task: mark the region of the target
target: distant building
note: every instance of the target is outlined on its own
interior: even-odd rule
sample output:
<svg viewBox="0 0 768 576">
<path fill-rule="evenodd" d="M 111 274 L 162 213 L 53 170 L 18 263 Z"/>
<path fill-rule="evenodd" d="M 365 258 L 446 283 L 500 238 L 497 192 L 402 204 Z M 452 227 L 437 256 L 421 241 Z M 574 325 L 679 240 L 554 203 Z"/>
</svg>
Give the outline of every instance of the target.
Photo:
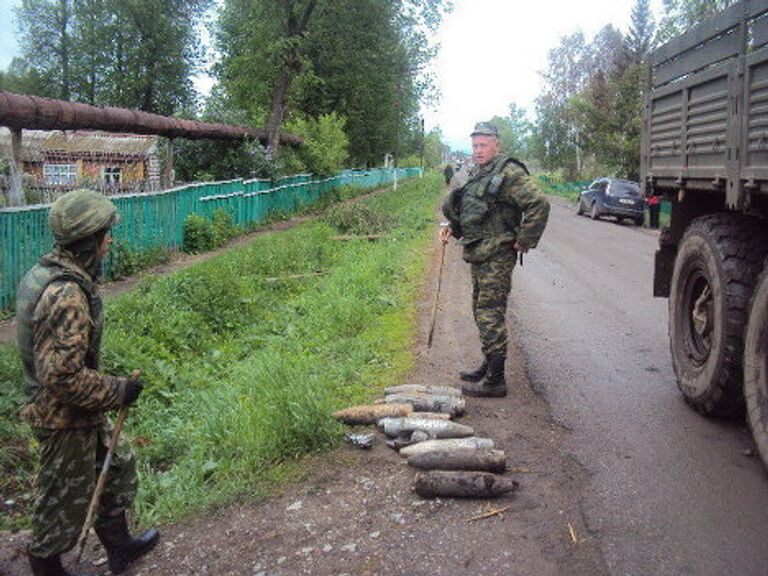
<svg viewBox="0 0 768 576">
<path fill-rule="evenodd" d="M 160 189 L 160 165 L 157 136 L 109 133 L 92 131 L 52 131 L 24 130 L 22 134 L 22 155 L 25 189 L 36 191 L 40 201 L 49 201 L 62 192 L 82 187 L 94 188 L 109 194 L 116 193 L 153 191 Z M 0 162 L 9 160 L 11 136 L 8 128 L 0 127 Z M 7 192 L 8 178 L 0 177 L 0 190 Z"/>
</svg>

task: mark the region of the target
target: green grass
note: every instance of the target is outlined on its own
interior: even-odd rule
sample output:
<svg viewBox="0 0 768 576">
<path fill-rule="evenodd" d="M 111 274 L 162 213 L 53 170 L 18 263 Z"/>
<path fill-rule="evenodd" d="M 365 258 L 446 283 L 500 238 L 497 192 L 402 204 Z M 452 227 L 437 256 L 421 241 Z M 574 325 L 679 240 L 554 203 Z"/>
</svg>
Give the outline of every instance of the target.
<svg viewBox="0 0 768 576">
<path fill-rule="evenodd" d="M 141 480 L 137 509 L 143 523 L 169 521 L 243 495 L 258 495 L 301 472 L 301 457 L 337 446 L 344 429 L 329 415 L 336 409 L 373 398 L 381 387 L 401 381 L 414 364 L 415 302 L 426 262 L 435 204 L 442 190 L 439 175 L 402 184 L 397 192 L 392 191 L 367 199 L 354 218 L 370 218 L 387 237 L 379 241 L 333 241 L 340 231 L 326 223 L 339 217 L 337 212 L 284 232 L 266 235 L 224 255 L 166 277 L 145 279 L 132 291 L 108 302 L 103 361 L 105 371 L 121 375 L 138 368 L 149 385 L 130 415 L 128 430 L 138 457 Z M 0 348 L 3 378 L 12 394 L 0 404 L 0 416 L 13 422 L 20 397 L 18 370 L 13 367 L 12 350 Z M 8 440 L 27 447 L 25 428 L 13 423 L 7 430 Z M 24 482 L 33 471 L 29 454 L 16 464 Z"/>
</svg>

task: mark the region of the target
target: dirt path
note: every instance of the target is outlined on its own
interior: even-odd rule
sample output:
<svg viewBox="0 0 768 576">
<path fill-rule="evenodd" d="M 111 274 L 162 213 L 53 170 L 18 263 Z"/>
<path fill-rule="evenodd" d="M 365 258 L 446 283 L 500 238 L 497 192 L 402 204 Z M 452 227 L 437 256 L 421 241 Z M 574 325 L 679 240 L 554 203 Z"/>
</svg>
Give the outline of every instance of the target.
<svg viewBox="0 0 768 576">
<path fill-rule="evenodd" d="M 474 427 L 479 435 L 491 437 L 507 452 L 512 475 L 522 486 L 516 495 L 490 502 L 446 500 L 424 501 L 410 491 L 415 474 L 379 437 L 372 451 L 360 451 L 349 446 L 317 458 L 310 476 L 263 502 L 229 507 L 173 525 L 162 527 L 163 539 L 157 550 L 133 568 L 131 574 L 148 576 L 193 575 L 282 576 L 308 574 L 320 576 L 387 575 L 540 575 L 597 576 L 608 573 L 596 537 L 587 532 L 580 507 L 580 490 L 586 478 L 584 470 L 560 452 L 568 432 L 550 418 L 547 405 L 527 380 L 525 359 L 513 341 L 508 369 L 510 395 L 504 399 L 470 399 L 463 422 Z M 448 246 L 440 312 L 431 350 L 425 347 L 439 248 L 435 242 L 432 272 L 425 283 L 419 314 L 418 364 L 408 382 L 430 384 L 457 384 L 456 372 L 479 359 L 476 330 L 469 310 L 470 286 L 467 266 L 461 260 L 458 246 Z M 29 574 L 22 555 L 26 534 L 4 535 L 0 541 L 0 575 L 17 576 Z M 478 521 L 468 521 L 475 515 L 499 507 L 510 507 L 501 515 Z M 101 550 L 94 545 L 91 554 L 98 559 Z"/>
</svg>

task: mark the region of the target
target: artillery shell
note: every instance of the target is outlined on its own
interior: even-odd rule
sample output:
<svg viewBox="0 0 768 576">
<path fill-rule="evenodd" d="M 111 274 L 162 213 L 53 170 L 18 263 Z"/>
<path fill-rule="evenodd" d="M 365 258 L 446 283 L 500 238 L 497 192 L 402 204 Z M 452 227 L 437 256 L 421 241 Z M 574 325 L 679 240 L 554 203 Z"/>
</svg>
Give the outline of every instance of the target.
<svg viewBox="0 0 768 576">
<path fill-rule="evenodd" d="M 419 393 L 403 393 L 390 395 L 385 398 L 385 403 L 390 404 L 409 404 L 413 406 L 414 411 L 421 411 L 445 413 L 453 416 L 457 416 L 464 413 L 466 404 L 463 398 L 452 396 L 442 396 Z"/>
<path fill-rule="evenodd" d="M 471 427 L 454 422 L 445 420 L 423 419 L 407 417 L 405 418 L 386 418 L 379 421 L 379 427 L 387 436 L 394 437 L 406 432 L 423 431 L 432 439 L 443 438 L 459 438 L 473 436 L 475 432 Z"/>
<path fill-rule="evenodd" d="M 409 417 L 425 419 L 423 418 L 438 420 L 450 420 L 452 415 L 448 414 L 435 412 L 414 412 L 409 415 Z"/>
<path fill-rule="evenodd" d="M 410 456 L 407 461 L 410 466 L 425 470 L 450 470 L 481 471 L 497 473 L 503 473 L 506 469 L 506 456 L 503 451 L 491 449 L 457 449 L 455 450 L 440 450 L 427 452 Z"/>
<path fill-rule="evenodd" d="M 519 488 L 519 483 L 509 478 L 485 472 L 447 471 L 431 471 L 417 475 L 414 486 L 415 493 L 424 498 L 444 497 L 467 498 L 494 498 L 514 491 Z"/>
<path fill-rule="evenodd" d="M 379 420 L 388 417 L 403 417 L 408 415 L 413 412 L 413 407 L 409 404 L 405 403 L 394 404 L 366 405 L 355 406 L 335 412 L 333 415 L 336 419 L 347 424 L 370 424 L 375 423 Z"/>
<path fill-rule="evenodd" d="M 495 447 L 492 439 L 473 437 L 467 438 L 459 438 L 430 440 L 406 447 L 400 450 L 400 454 L 407 457 L 417 454 L 433 451 L 449 451 L 459 449 L 468 449 L 491 448 Z"/>
<path fill-rule="evenodd" d="M 462 396 L 462 391 L 454 387 L 444 386 L 427 386 L 414 384 L 390 387 L 385 389 L 385 395 L 418 393 L 446 396 L 454 396 L 458 397 Z"/>
</svg>

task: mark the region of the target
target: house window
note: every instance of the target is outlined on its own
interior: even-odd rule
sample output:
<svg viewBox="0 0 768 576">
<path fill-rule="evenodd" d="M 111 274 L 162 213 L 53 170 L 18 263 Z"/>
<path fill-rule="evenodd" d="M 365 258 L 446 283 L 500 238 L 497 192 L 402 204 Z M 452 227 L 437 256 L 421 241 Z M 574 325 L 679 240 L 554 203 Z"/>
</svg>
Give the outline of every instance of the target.
<svg viewBox="0 0 768 576">
<path fill-rule="evenodd" d="M 76 184 L 77 180 L 77 168 L 75 164 L 44 164 L 44 179 L 47 185 L 69 185 Z"/>
<path fill-rule="evenodd" d="M 108 187 L 119 187 L 121 180 L 121 167 L 104 167 L 103 170 L 103 183 Z"/>
</svg>

